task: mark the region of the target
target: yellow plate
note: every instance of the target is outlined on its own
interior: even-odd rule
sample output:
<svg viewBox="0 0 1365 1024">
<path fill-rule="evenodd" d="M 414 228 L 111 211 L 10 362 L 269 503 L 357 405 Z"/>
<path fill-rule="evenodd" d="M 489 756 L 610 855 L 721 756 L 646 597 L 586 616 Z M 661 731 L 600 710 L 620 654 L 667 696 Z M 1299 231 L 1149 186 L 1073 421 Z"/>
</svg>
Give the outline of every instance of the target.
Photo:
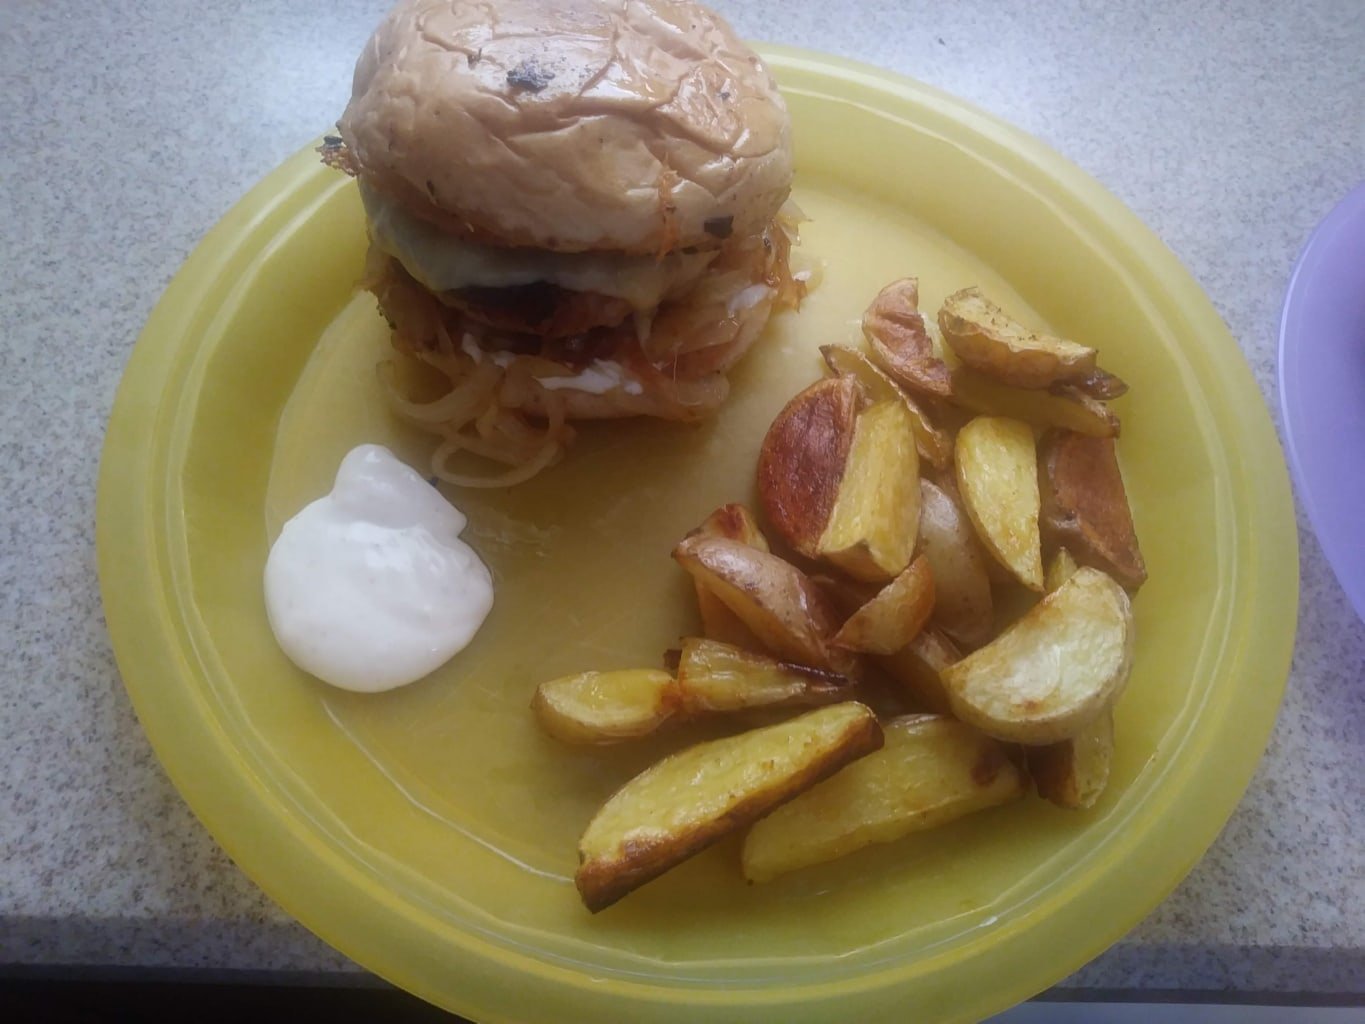
<svg viewBox="0 0 1365 1024">
<path fill-rule="evenodd" d="M 824 281 L 799 315 L 784 314 L 735 376 L 735 396 L 717 421 L 697 429 L 638 422 L 589 428 L 563 464 L 512 492 L 456 496 L 497 579 L 497 607 L 471 649 L 423 683 L 369 698 L 330 690 L 294 669 L 275 647 L 263 609 L 261 569 L 279 522 L 328 488 L 341 455 L 357 442 L 382 441 L 418 463 L 424 446 L 385 413 L 373 370 L 386 344 L 372 301 L 354 291 L 365 239 L 355 186 L 304 151 L 271 174 L 212 230 L 168 288 L 132 354 L 108 430 L 99 486 L 98 533 L 103 602 L 124 680 L 156 750 L 187 801 L 242 868 L 288 911 L 359 963 L 425 998 L 483 1021 L 692 1021 L 701 1013 L 781 1021 L 976 1018 L 1026 997 L 1075 969 L 1129 929 L 1186 875 L 1237 803 L 1271 729 L 1287 672 L 1297 605 L 1297 541 L 1283 460 L 1260 394 L 1235 345 L 1200 290 L 1157 239 L 1096 183 L 1032 139 L 923 85 L 820 55 L 769 49 L 792 110 L 799 152 L 797 199 L 811 217 L 802 250 L 825 261 Z M 1139 634 L 1135 672 L 1117 714 L 1117 758 L 1111 792 L 1093 813 L 1068 815 L 1035 799 L 758 888 L 742 884 L 732 844 L 713 849 L 595 918 L 581 909 L 571 883 L 576 838 L 598 801 L 651 758 L 699 733 L 602 752 L 565 749 L 537 733 L 526 705 L 537 682 L 571 670 L 652 664 L 695 621 L 686 581 L 667 556 L 673 541 L 721 501 L 752 498 L 752 466 L 765 425 L 787 397 L 819 374 L 816 345 L 855 338 L 854 319 L 883 282 L 918 273 L 926 308 L 972 282 L 1065 334 L 1097 343 L 1107 366 L 1128 380 L 1121 454 L 1152 579 L 1135 602 Z"/>
</svg>

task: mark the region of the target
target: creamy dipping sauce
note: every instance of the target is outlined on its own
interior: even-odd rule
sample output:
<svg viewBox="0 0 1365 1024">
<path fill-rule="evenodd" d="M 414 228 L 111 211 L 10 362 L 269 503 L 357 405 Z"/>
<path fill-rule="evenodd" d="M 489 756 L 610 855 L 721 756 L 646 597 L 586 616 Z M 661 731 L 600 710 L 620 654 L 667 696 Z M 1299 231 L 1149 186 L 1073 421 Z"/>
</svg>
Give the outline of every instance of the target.
<svg viewBox="0 0 1365 1024">
<path fill-rule="evenodd" d="M 296 665 L 322 680 L 350 691 L 378 692 L 416 681 L 440 666 L 469 643 L 493 606 L 492 576 L 475 552 L 459 538 L 467 519 L 430 484 L 381 445 L 361 445 L 343 458 L 331 493 L 313 502 L 287 522 L 272 548 L 265 569 L 265 597 L 270 624 L 283 651 Z"/>
</svg>

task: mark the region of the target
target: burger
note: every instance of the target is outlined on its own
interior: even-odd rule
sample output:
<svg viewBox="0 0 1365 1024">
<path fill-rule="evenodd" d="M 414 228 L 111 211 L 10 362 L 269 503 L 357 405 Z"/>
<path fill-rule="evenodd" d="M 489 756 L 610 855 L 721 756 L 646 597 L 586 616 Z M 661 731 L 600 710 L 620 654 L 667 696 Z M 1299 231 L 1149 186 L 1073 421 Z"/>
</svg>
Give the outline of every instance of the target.
<svg viewBox="0 0 1365 1024">
<path fill-rule="evenodd" d="M 388 376 L 397 410 L 441 437 L 433 471 L 456 483 L 504 485 L 529 477 L 559 457 L 572 433 L 570 421 L 642 416 L 692 422 L 716 411 L 728 393 L 727 372 L 757 339 L 773 311 L 798 304 L 804 288 L 787 263 L 795 226 L 788 201 L 793 168 L 788 113 L 769 71 L 718 15 L 688 0 L 403 0 L 377 29 L 357 63 L 350 104 L 322 150 L 325 161 L 357 177 L 370 239 L 364 284 L 376 296 L 398 352 L 439 372 L 445 392 L 420 403 Z M 506 467 L 493 476 L 470 476 L 461 466 L 473 455 Z"/>
</svg>

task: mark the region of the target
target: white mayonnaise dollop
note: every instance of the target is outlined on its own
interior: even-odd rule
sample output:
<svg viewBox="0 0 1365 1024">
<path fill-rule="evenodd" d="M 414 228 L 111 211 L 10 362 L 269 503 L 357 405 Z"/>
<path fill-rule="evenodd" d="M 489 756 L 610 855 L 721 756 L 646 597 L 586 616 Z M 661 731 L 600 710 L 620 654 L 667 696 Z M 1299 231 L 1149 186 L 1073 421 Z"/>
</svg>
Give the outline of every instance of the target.
<svg viewBox="0 0 1365 1024">
<path fill-rule="evenodd" d="M 313 502 L 287 522 L 272 548 L 265 569 L 265 597 L 270 624 L 283 651 L 299 667 L 325 681 L 348 690 L 376 692 L 404 685 L 427 675 L 468 644 L 492 608 L 492 576 L 474 551 L 459 538 L 467 519 L 430 484 L 381 445 L 361 445 L 342 459 L 331 494 Z"/>
</svg>

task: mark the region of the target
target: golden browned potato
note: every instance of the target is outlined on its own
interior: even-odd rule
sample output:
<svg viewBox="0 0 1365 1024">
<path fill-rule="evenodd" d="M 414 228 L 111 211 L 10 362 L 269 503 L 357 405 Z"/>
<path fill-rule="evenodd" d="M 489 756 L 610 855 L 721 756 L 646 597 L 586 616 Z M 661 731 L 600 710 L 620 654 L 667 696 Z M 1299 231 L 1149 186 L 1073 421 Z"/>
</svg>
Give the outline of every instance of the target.
<svg viewBox="0 0 1365 1024">
<path fill-rule="evenodd" d="M 1121 378 L 1097 367 L 1085 375 L 1069 380 L 1065 384 L 1052 386 L 1066 395 L 1068 388 L 1072 388 L 1095 400 L 1106 401 L 1120 397 L 1128 391 L 1128 385 Z"/>
<path fill-rule="evenodd" d="M 960 722 L 941 716 L 921 715 L 898 718 L 884 725 L 885 745 L 755 823 L 745 839 L 741 857 L 745 877 L 752 882 L 765 882 L 787 872 L 836 859 L 868 845 L 893 841 L 913 832 L 933 828 L 965 815 L 1021 797 L 1025 790 L 1025 779 L 1001 743 Z"/>
<path fill-rule="evenodd" d="M 918 283 L 916 278 L 908 277 L 893 282 L 881 290 L 863 315 L 862 328 L 875 361 L 896 381 L 912 391 L 936 398 L 950 397 L 953 392 L 952 376 L 943 361 L 936 356 L 919 307 Z"/>
<path fill-rule="evenodd" d="M 696 528 L 687 535 L 695 535 L 727 538 L 740 542 L 764 552 L 768 552 L 770 547 L 755 518 L 742 503 L 729 503 L 716 509 Z"/>
<path fill-rule="evenodd" d="M 684 539 L 675 549 L 672 556 L 696 580 L 732 610 L 768 651 L 781 659 L 858 677 L 859 667 L 856 656 L 829 644 L 842 621 L 823 592 L 800 570 L 776 556 L 728 538 L 693 536 Z"/>
<path fill-rule="evenodd" d="M 945 342 L 966 366 L 1009 385 L 1027 389 L 1043 389 L 1062 381 L 1085 378 L 1095 370 L 1097 353 L 1095 349 L 1047 334 L 1030 330 L 1007 315 L 974 286 L 948 296 L 938 314 L 938 322 Z"/>
<path fill-rule="evenodd" d="M 1048 391 L 1029 391 L 1005 385 L 959 366 L 953 373 L 954 387 L 953 402 L 961 408 L 976 414 L 1007 416 L 1041 427 L 1058 427 L 1093 436 L 1118 437 L 1120 432 L 1120 420 L 1104 403 L 1085 394 L 1071 384 L 1059 385 Z"/>
<path fill-rule="evenodd" d="M 694 581 L 698 609 L 704 633 L 709 638 L 753 650 L 762 647 L 755 636 L 731 610 L 717 597 L 698 582 Z M 765 552 L 769 551 L 769 545 L 754 518 L 743 504 L 731 503 L 716 509 L 689 535 L 724 537 L 749 545 Z"/>
<path fill-rule="evenodd" d="M 586 907 L 596 913 L 735 830 L 741 829 L 858 758 L 881 747 L 882 731 L 870 709 L 853 701 L 817 709 L 785 722 L 697 745 L 669 756 L 622 786 L 595 815 L 579 841 L 579 867 L 574 880 Z"/>
<path fill-rule="evenodd" d="M 1041 528 L 1047 542 L 1068 547 L 1078 562 L 1104 570 L 1132 591 L 1138 589 L 1147 577 L 1112 439 L 1087 437 L 1070 431 L 1053 431 L 1044 436 L 1040 454 Z"/>
<path fill-rule="evenodd" d="M 853 377 L 845 376 L 820 380 L 792 398 L 772 423 L 762 443 L 757 466 L 757 485 L 763 512 L 774 529 L 795 551 L 810 559 L 818 556 L 818 545 L 834 509 L 854 441 L 856 419 L 868 400 L 864 391 Z"/>
<path fill-rule="evenodd" d="M 1039 491 L 1035 445 L 1031 428 L 1027 424 L 1004 417 L 976 417 L 959 431 L 956 444 L 956 472 L 958 487 L 969 518 L 985 548 L 1024 585 L 1038 592 L 1044 588 L 1039 525 Z"/>
<path fill-rule="evenodd" d="M 911 415 L 911 426 L 914 432 L 918 455 L 937 469 L 945 469 L 952 461 L 953 441 L 950 433 L 937 427 L 919 404 L 860 351 L 840 345 L 824 345 L 820 350 L 829 369 L 834 375 L 850 375 L 856 378 L 874 402 L 898 400 L 903 401 Z"/>
<path fill-rule="evenodd" d="M 694 582 L 698 610 L 703 636 L 748 650 L 761 650 L 764 646 L 739 617 L 728 608 L 720 598 L 700 584 Z"/>
<path fill-rule="evenodd" d="M 764 512 L 775 529 L 795 551 L 809 558 L 826 558 L 858 578 L 881 582 L 894 578 L 909 563 L 918 527 L 918 460 L 909 405 L 900 398 L 876 403 L 865 409 L 866 391 L 854 376 L 827 377 L 801 392 L 784 407 L 764 437 L 758 462 L 757 485 Z"/>
<path fill-rule="evenodd" d="M 916 709 L 939 714 L 950 714 L 950 704 L 941 677 L 942 671 L 961 658 L 961 652 L 947 635 L 931 625 L 919 633 L 907 646 L 891 655 L 871 656 L 871 662 L 895 683 Z M 850 616 L 874 597 L 877 591 L 867 585 L 822 575 L 811 578 L 841 615 Z"/>
<path fill-rule="evenodd" d="M 1040 796 L 1061 807 L 1071 809 L 1087 809 L 1095 804 L 1107 785 L 1114 748 L 1112 710 L 1107 707 L 1073 738 L 1049 746 L 1028 748 L 1028 764 Z"/>
<path fill-rule="evenodd" d="M 1045 576 L 1045 590 L 1050 593 L 1056 590 L 1065 582 L 1073 576 L 1079 567 L 1067 548 L 1061 547 L 1054 555 L 1047 568 Z"/>
<path fill-rule="evenodd" d="M 1083 809 L 1093 806 L 1107 784 L 1113 752 L 1113 713 L 1110 705 L 1075 737 L 1048 746 L 1028 748 L 1028 764 L 1040 796 L 1064 808 Z M 1048 566 L 1045 584 L 1049 593 L 1055 591 L 1078 571 L 1079 567 L 1066 547 L 1057 550 Z"/>
<path fill-rule="evenodd" d="M 904 648 L 893 654 L 874 658 L 872 662 L 895 681 L 916 708 L 937 714 L 951 714 L 951 706 L 942 677 L 942 672 L 962 658 L 961 653 L 947 636 L 934 627 L 922 631 Z"/>
<path fill-rule="evenodd" d="M 677 671 L 677 690 L 684 712 L 688 714 L 736 711 L 762 707 L 783 707 L 817 705 L 848 699 L 857 684 L 852 679 L 834 672 L 781 661 L 709 639 L 688 638 L 683 641 Z"/>
<path fill-rule="evenodd" d="M 942 674 L 954 715 L 998 738 L 1027 745 L 1047 745 L 1077 736 L 1116 699 L 1127 679 L 1133 656 L 1133 619 L 1128 595 L 1117 583 L 1099 570 L 1083 567 L 993 641 L 945 669 Z"/>
<path fill-rule="evenodd" d="M 641 736 L 655 731 L 677 711 L 680 703 L 674 678 L 667 671 L 634 669 L 602 672 L 590 671 L 549 681 L 537 687 L 531 706 L 543 730 L 562 741 L 579 744 L 610 743 Z"/>
<path fill-rule="evenodd" d="M 908 645 L 926 624 L 935 606 L 935 580 L 929 563 L 925 556 L 919 556 L 900 575 L 848 618 L 833 639 L 834 645 L 874 654 L 892 654 Z"/>
<path fill-rule="evenodd" d="M 921 499 L 920 533 L 923 557 L 927 559 L 932 571 L 935 587 L 934 621 L 946 632 L 968 646 L 976 646 L 986 641 L 993 631 L 994 609 L 986 559 L 970 521 L 953 496 L 929 480 L 920 480 Z"/>
<path fill-rule="evenodd" d="M 898 400 L 873 404 L 858 416 L 846 468 L 826 525 L 816 545 L 817 553 L 859 580 L 882 582 L 895 578 L 909 563 L 916 544 L 919 520 L 918 458 L 907 406 Z"/>
</svg>

